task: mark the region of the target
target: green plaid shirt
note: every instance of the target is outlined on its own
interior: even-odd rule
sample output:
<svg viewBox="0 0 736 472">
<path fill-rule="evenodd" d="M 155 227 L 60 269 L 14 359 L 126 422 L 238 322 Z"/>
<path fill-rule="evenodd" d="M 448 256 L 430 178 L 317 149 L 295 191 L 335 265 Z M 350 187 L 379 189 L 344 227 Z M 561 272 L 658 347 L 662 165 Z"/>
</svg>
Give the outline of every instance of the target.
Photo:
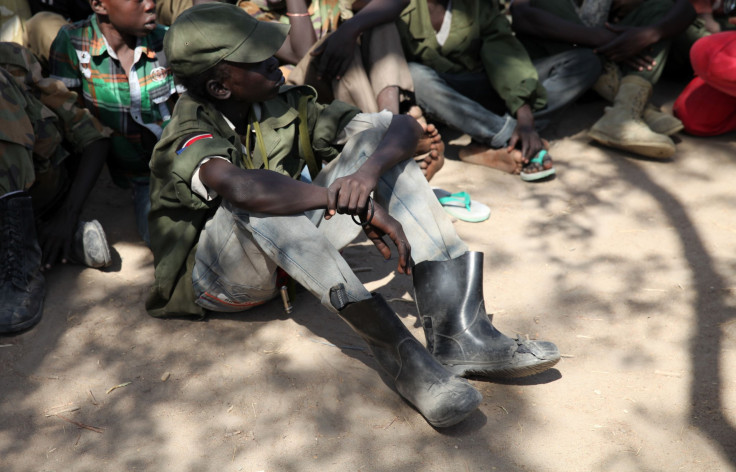
<svg viewBox="0 0 736 472">
<path fill-rule="evenodd" d="M 82 91 L 84 105 L 105 125 L 114 130 L 111 155 L 107 162 L 113 179 L 118 185 L 126 186 L 129 179 L 147 179 L 150 173 L 148 165 L 153 148 L 170 118 L 170 110 L 167 101 L 176 91 L 173 78 L 163 52 L 163 38 L 167 28 L 160 25 L 146 37 L 139 38 L 135 51 L 134 66 L 129 75 L 124 71 L 117 57 L 100 30 L 96 16 L 92 15 L 87 19 L 62 28 L 52 45 L 50 61 L 51 76 L 64 82 L 69 88 Z"/>
</svg>

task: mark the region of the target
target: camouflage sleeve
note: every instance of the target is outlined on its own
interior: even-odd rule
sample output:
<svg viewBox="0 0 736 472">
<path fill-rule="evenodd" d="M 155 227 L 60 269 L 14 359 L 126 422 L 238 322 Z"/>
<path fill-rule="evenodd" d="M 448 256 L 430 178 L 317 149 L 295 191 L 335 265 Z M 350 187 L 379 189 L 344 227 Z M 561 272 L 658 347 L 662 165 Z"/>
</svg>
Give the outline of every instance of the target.
<svg viewBox="0 0 736 472">
<path fill-rule="evenodd" d="M 82 79 L 80 74 L 77 54 L 70 37 L 68 27 L 63 27 L 59 32 L 51 47 L 51 53 L 49 59 L 50 76 L 63 82 L 67 87 L 72 89 L 80 87 L 82 83 Z"/>
<path fill-rule="evenodd" d="M 113 131 L 105 127 L 86 109 L 79 106 L 77 94 L 71 91 L 60 81 L 44 77 L 39 62 L 29 49 L 10 43 L 0 43 L 0 61 L 26 91 L 33 94 L 43 105 L 56 115 L 61 124 L 61 130 L 66 141 L 74 146 L 76 152 L 81 152 L 84 147 L 97 140 L 109 136 Z M 41 118 L 47 112 L 41 111 Z M 54 123 L 48 123 L 49 127 Z"/>
<path fill-rule="evenodd" d="M 13 76 L 4 69 L 0 67 L 0 157 L 0 195 L 11 191 L 28 189 L 35 179 L 32 151 L 34 144 L 34 132 L 32 124 L 25 110 L 26 102 L 23 92 L 15 82 Z"/>
<path fill-rule="evenodd" d="M 86 108 L 79 106 L 77 94 L 71 91 L 60 81 L 49 78 L 42 78 L 35 85 L 40 94 L 40 100 L 47 107 L 54 111 L 61 121 L 65 140 L 74 146 L 75 151 L 80 152 L 88 145 L 94 141 L 108 137 L 112 134 L 112 130 L 102 125 Z"/>
</svg>

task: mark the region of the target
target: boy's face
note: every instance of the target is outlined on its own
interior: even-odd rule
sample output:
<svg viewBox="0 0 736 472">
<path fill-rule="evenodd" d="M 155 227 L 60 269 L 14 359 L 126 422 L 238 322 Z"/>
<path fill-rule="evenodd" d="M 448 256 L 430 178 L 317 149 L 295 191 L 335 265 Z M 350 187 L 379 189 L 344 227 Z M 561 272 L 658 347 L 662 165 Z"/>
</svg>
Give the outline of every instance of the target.
<svg viewBox="0 0 736 472">
<path fill-rule="evenodd" d="M 99 5 L 99 10 L 95 9 L 96 12 L 107 16 L 111 25 L 121 33 L 138 37 L 144 37 L 154 30 L 156 26 L 155 0 L 92 0 L 93 9 L 95 4 Z"/>
<path fill-rule="evenodd" d="M 230 99 L 241 102 L 255 103 L 264 101 L 277 97 L 280 86 L 284 84 L 284 77 L 278 66 L 278 61 L 274 56 L 262 62 L 251 64 L 224 62 L 227 72 L 226 78 L 221 83 L 231 91 Z"/>
</svg>

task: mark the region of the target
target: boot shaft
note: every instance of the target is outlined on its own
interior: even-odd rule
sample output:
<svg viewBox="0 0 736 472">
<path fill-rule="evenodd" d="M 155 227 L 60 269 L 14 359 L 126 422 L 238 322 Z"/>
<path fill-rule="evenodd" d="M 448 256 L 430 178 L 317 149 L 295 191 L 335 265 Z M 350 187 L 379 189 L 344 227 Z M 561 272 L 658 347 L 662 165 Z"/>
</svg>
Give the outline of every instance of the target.
<svg viewBox="0 0 736 472">
<path fill-rule="evenodd" d="M 648 81 L 636 75 L 628 75 L 622 78 L 617 92 L 613 102 L 615 108 L 621 108 L 626 110 L 630 118 L 636 120 L 641 120 L 643 112 L 652 94 L 652 84 Z"/>
<path fill-rule="evenodd" d="M 414 280 L 415 298 L 430 352 L 435 352 L 438 344 L 450 336 L 467 331 L 471 326 L 476 325 L 479 317 L 487 318 L 484 304 L 483 289 L 483 252 L 468 252 L 457 258 L 445 261 L 427 261 L 416 265 L 413 270 Z"/>
<path fill-rule="evenodd" d="M 31 198 L 25 191 L 0 197 L 0 232 L 2 240 L 0 244 L 0 266 L 3 272 L 3 279 L 9 281 L 19 289 L 25 289 L 31 281 L 40 271 L 42 253 L 37 238 L 34 215 Z"/>
<path fill-rule="evenodd" d="M 392 309 L 380 295 L 374 293 L 370 299 L 347 304 L 338 313 L 366 342 L 380 367 L 392 378 L 394 386 L 401 396 L 411 404 L 435 427 L 444 427 L 453 425 L 461 421 L 477 408 L 482 398 L 481 394 L 466 381 L 455 376 L 442 366 L 407 329 Z M 339 285 L 330 291 L 340 291 Z"/>
</svg>

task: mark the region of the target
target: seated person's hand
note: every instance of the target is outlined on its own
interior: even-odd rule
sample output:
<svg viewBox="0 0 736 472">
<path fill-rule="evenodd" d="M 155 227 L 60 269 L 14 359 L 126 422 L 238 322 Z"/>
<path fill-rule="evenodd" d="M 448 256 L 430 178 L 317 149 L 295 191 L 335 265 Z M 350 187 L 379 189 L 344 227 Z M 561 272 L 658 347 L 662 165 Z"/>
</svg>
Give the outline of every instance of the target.
<svg viewBox="0 0 736 472">
<path fill-rule="evenodd" d="M 648 49 L 661 39 L 655 28 L 645 27 L 637 27 L 623 26 L 607 24 L 607 28 L 618 35 L 616 38 L 608 43 L 595 49 L 596 53 L 601 54 L 611 61 L 619 63 L 624 63 L 639 70 L 643 67 L 650 70 L 653 65 L 654 61 L 648 54 Z"/>
<path fill-rule="evenodd" d="M 361 169 L 353 174 L 338 178 L 328 187 L 328 204 L 324 219 L 328 219 L 336 213 L 343 214 L 358 215 L 364 213 L 367 209 L 367 204 L 371 193 L 377 184 L 377 178 L 368 172 Z"/>
<path fill-rule="evenodd" d="M 65 264 L 68 260 L 70 255 L 78 219 L 69 214 L 62 206 L 49 221 L 42 224 L 39 228 L 39 241 L 42 251 L 42 270 L 47 270 L 60 260 Z"/>
<path fill-rule="evenodd" d="M 545 149 L 541 138 L 534 127 L 534 122 L 531 108 L 525 104 L 517 112 L 517 125 L 513 132 L 508 145 L 508 153 L 521 144 L 521 152 L 526 163 L 537 154 L 540 150 Z"/>
<path fill-rule="evenodd" d="M 348 68 L 352 60 L 357 39 L 349 29 L 341 26 L 333 33 L 325 39 L 323 43 L 310 53 L 315 57 L 317 78 L 321 80 L 324 79 L 340 79 Z"/>
<path fill-rule="evenodd" d="M 408 241 L 401 225 L 397 220 L 390 216 L 386 210 L 377 203 L 371 200 L 366 212 L 360 215 L 360 219 L 363 224 L 364 231 L 367 236 L 373 243 L 387 261 L 391 256 L 391 250 L 382 238 L 385 234 L 392 240 L 398 251 L 399 260 L 397 269 L 399 273 L 411 275 L 411 247 Z"/>
</svg>

